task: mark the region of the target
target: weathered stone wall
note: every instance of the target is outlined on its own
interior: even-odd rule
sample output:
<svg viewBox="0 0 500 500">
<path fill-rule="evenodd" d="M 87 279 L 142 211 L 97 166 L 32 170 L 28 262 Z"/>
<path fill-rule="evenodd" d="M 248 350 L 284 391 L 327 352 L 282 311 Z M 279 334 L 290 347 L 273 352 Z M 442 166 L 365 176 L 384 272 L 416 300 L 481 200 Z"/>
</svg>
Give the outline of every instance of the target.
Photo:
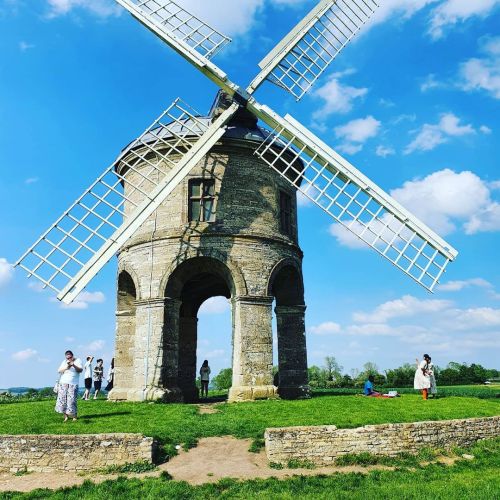
<svg viewBox="0 0 500 500">
<path fill-rule="evenodd" d="M 346 454 L 367 452 L 376 455 L 395 456 L 402 452 L 417 453 L 422 447 L 448 448 L 454 446 L 468 446 L 479 440 L 500 436 L 500 416 L 486 418 L 449 420 L 445 421 L 430 421 L 376 425 L 372 425 L 351 429 L 339 429 L 335 426 L 296 427 L 267 429 L 265 433 L 265 444 L 267 456 L 270 462 L 286 464 L 290 459 L 306 460 L 319 465 L 330 465 L 339 457 Z"/>
<path fill-rule="evenodd" d="M 63 471 L 80 471 L 142 461 L 151 462 L 153 457 L 153 438 L 136 434 L 114 433 L 116 434 L 56 435 L 0 435 L 0 471 L 16 472 L 22 470 L 37 472 Z"/>
</svg>

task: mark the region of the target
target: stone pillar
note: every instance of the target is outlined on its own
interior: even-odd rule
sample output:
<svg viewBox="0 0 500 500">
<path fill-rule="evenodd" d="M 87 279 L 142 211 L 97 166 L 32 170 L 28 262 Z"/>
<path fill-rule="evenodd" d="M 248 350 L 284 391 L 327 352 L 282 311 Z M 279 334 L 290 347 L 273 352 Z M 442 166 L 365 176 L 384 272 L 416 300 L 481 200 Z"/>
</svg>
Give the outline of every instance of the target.
<svg viewBox="0 0 500 500">
<path fill-rule="evenodd" d="M 306 306 L 302 305 L 296 305 L 294 306 L 277 306 L 275 310 L 277 321 L 278 351 L 279 375 L 279 387 L 278 392 L 280 396 L 285 399 L 293 399 L 306 398 L 310 397 L 310 389 L 308 385 L 307 358 L 305 330 L 305 323 L 304 319 Z"/>
<path fill-rule="evenodd" d="M 197 401 L 199 396 L 198 389 L 196 386 L 196 376 L 197 372 L 196 367 L 197 330 L 198 320 L 196 317 L 180 317 L 179 322 L 179 386 L 182 391 L 184 402 Z"/>
<path fill-rule="evenodd" d="M 232 307 L 233 315 L 233 373 L 232 386 L 229 392 L 228 401 L 238 401 L 276 397 L 276 389 L 273 385 L 272 366 L 273 359 L 272 330 L 272 307 L 273 297 L 261 296 L 241 296 L 233 299 Z"/>
<path fill-rule="evenodd" d="M 136 316 L 135 305 L 127 309 L 116 311 L 116 330 L 114 374 L 114 387 L 110 392 L 108 398 L 112 400 L 126 400 L 128 391 L 134 388 L 134 354 L 136 321 Z M 103 378 L 103 389 L 107 383 Z"/>
<path fill-rule="evenodd" d="M 167 402 L 179 402 L 183 400 L 178 378 L 179 374 L 179 341 L 180 319 L 179 315 L 181 304 L 180 300 L 165 297 L 164 302 L 163 347 L 163 358 L 162 385 L 164 392 L 162 399 Z"/>
<path fill-rule="evenodd" d="M 169 299 L 155 298 L 136 301 L 136 330 L 135 339 L 134 376 L 132 388 L 127 391 L 127 399 L 132 401 L 155 400 L 180 400 L 180 391 L 177 385 L 178 335 L 178 311 L 180 304 L 173 307 L 169 303 Z M 173 358 L 175 362 L 175 377 L 168 379 L 166 365 Z M 173 309 L 174 313 L 170 314 Z"/>
</svg>

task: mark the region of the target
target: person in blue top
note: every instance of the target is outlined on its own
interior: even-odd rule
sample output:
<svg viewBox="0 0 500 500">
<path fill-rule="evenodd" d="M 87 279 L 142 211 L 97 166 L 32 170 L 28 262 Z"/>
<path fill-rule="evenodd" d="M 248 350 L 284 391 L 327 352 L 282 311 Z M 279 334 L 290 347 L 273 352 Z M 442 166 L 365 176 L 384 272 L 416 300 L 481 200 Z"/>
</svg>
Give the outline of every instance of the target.
<svg viewBox="0 0 500 500">
<path fill-rule="evenodd" d="M 374 390 L 374 379 L 373 375 L 370 375 L 364 385 L 364 395 L 367 396 L 377 397 L 381 395 L 380 393 Z"/>
</svg>

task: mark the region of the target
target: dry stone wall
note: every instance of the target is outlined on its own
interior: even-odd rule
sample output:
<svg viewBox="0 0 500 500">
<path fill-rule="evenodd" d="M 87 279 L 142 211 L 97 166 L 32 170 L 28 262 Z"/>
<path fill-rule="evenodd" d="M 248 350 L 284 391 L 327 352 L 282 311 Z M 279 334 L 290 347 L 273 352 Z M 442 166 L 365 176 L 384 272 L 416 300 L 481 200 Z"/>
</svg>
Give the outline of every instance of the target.
<svg viewBox="0 0 500 500">
<path fill-rule="evenodd" d="M 18 472 L 24 470 L 36 472 L 65 471 L 80 471 L 143 461 L 152 462 L 154 445 L 153 438 L 136 434 L 114 433 L 116 434 L 60 435 L 0 435 L 0 471 Z"/>
<path fill-rule="evenodd" d="M 265 444 L 267 456 L 270 462 L 286 464 L 292 459 L 312 462 L 317 465 L 330 465 L 339 457 L 346 454 L 357 454 L 366 452 L 377 455 L 395 456 L 403 452 L 416 453 L 423 447 L 446 448 L 454 446 L 468 446 L 482 439 L 494 438 L 500 436 L 500 416 L 486 418 L 449 420 L 445 421 L 430 421 L 376 425 L 372 425 L 351 429 L 339 429 L 335 426 L 296 427 L 267 429 L 265 433 Z"/>
</svg>

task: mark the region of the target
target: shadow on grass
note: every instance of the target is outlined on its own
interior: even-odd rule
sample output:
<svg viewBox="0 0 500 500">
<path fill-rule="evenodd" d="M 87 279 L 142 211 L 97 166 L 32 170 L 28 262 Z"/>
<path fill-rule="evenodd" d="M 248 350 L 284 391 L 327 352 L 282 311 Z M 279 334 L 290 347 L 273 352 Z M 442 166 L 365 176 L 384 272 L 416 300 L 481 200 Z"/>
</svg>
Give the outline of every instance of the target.
<svg viewBox="0 0 500 500">
<path fill-rule="evenodd" d="M 84 415 L 80 415 L 79 420 L 81 421 L 95 419 L 105 417 L 114 417 L 118 416 L 129 415 L 133 413 L 130 411 L 120 411 L 122 412 L 107 413 Z"/>
</svg>

